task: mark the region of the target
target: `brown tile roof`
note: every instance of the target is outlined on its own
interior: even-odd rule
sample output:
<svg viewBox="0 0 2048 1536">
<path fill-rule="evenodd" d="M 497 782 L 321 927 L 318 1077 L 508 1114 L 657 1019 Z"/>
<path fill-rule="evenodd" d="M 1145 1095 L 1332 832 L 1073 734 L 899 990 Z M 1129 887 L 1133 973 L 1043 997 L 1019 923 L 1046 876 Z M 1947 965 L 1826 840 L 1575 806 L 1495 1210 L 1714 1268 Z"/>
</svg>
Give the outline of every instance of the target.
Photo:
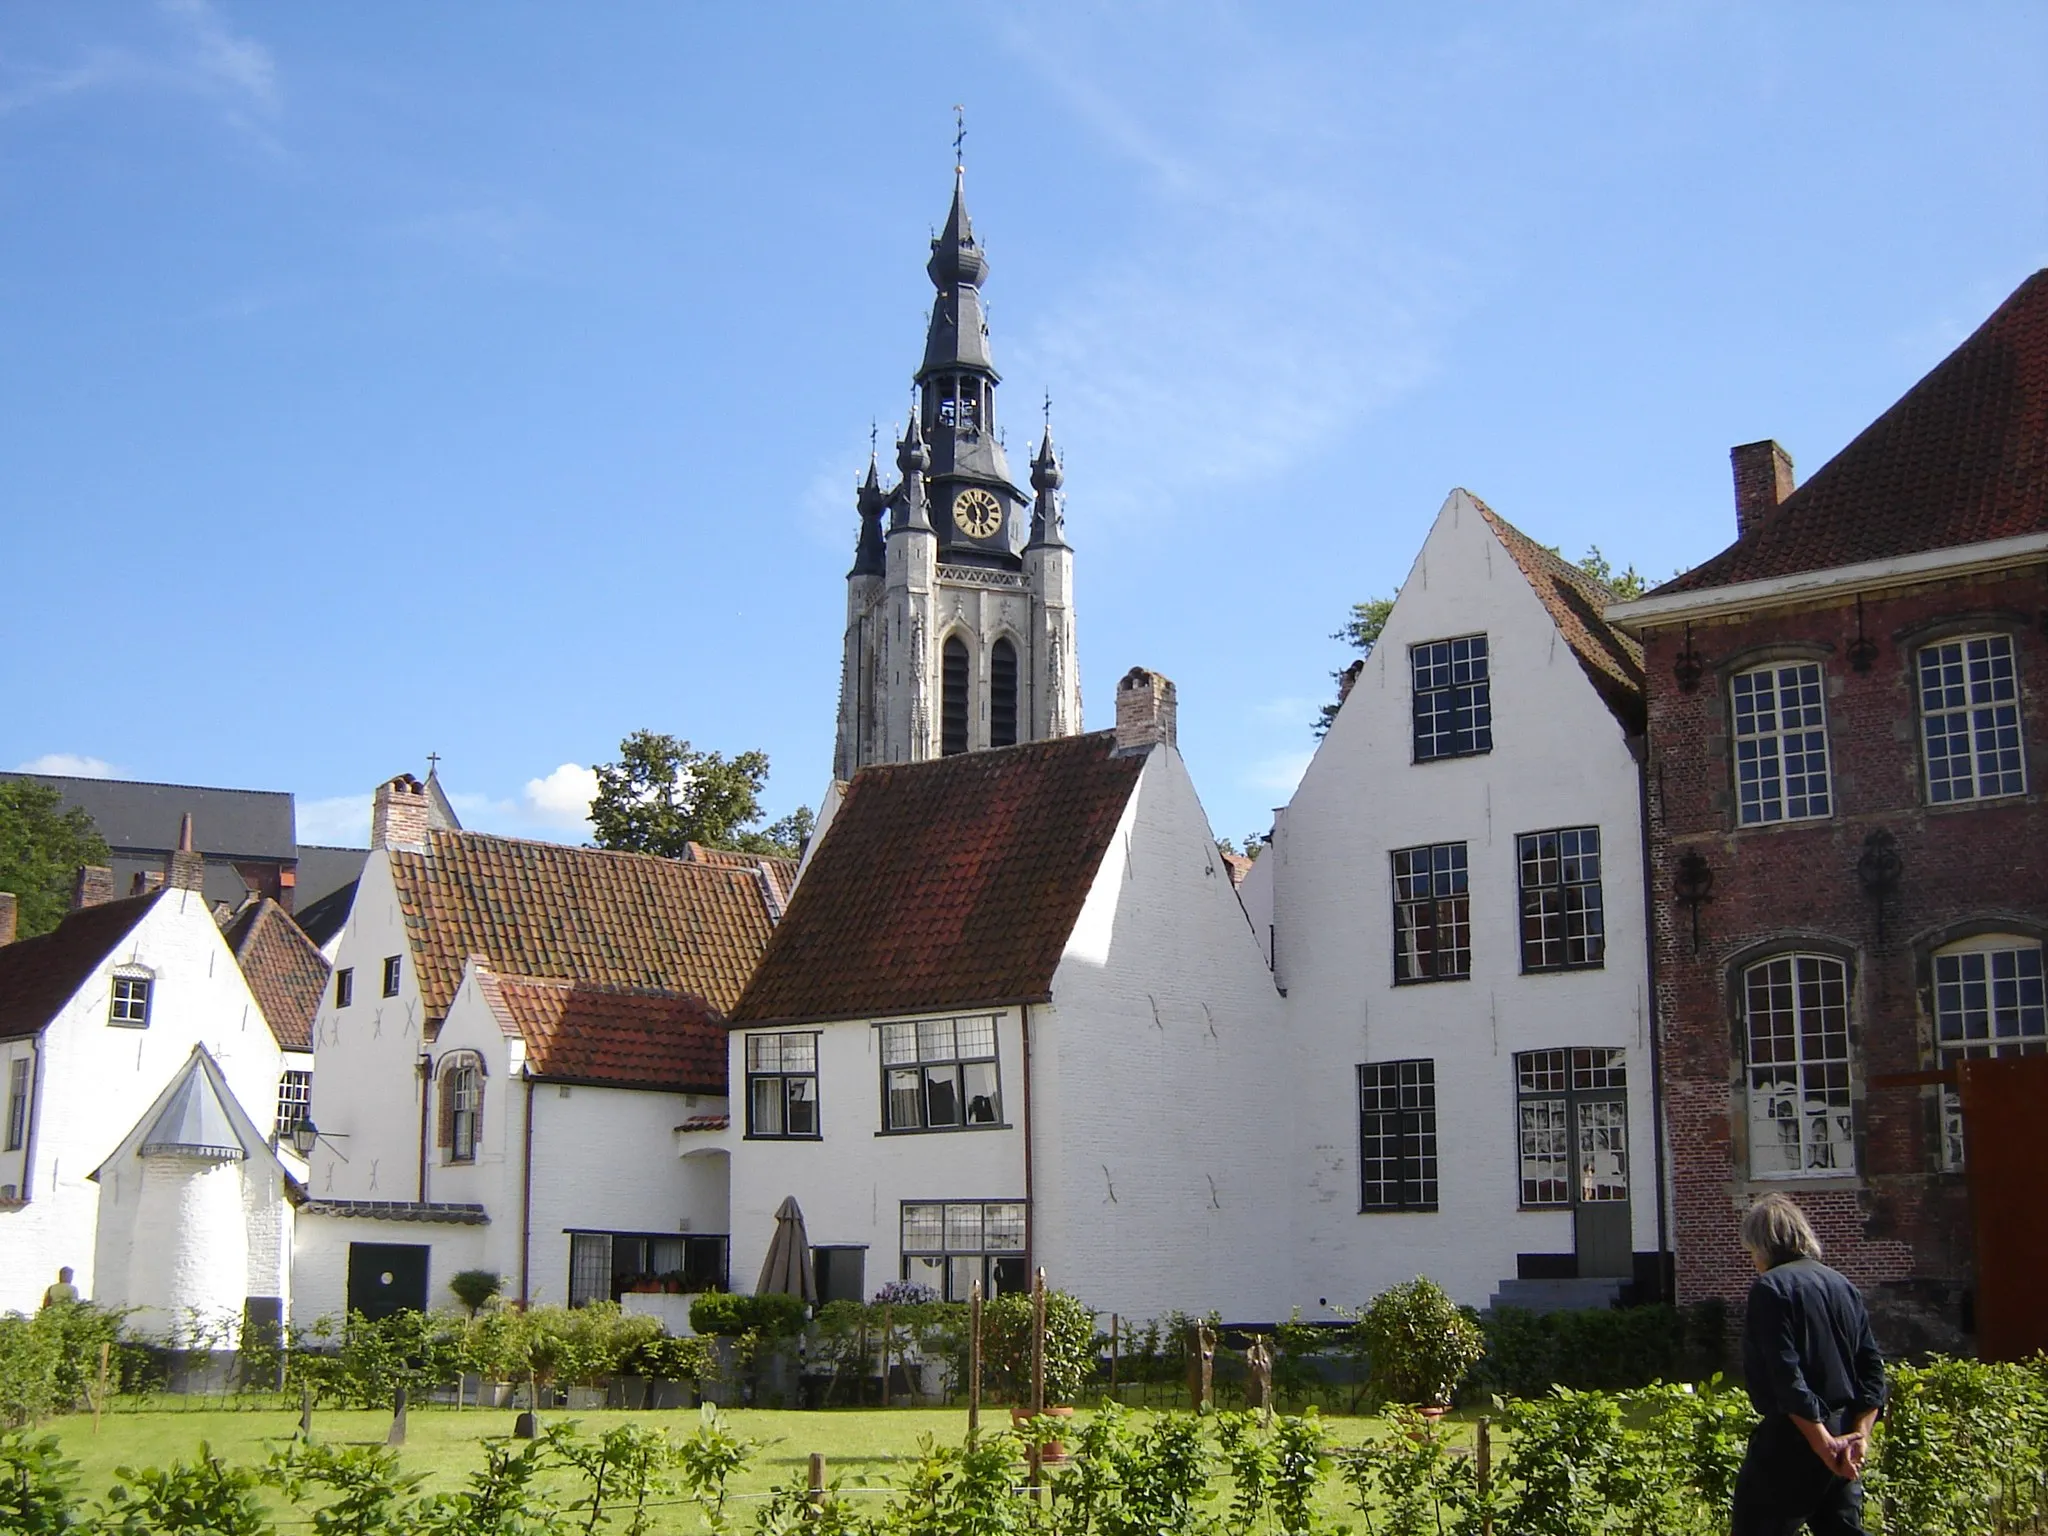
<svg viewBox="0 0 2048 1536">
<path fill-rule="evenodd" d="M 53 931 L 0 947 L 0 1040 L 38 1034 L 165 893 L 159 892 L 105 903 L 69 913 Z"/>
<path fill-rule="evenodd" d="M 1144 754 L 1116 755 L 1113 732 L 1102 732 L 916 763 L 871 767 L 855 776 L 742 1000 L 731 1012 L 734 1023 L 863 1017 L 1045 998 L 1069 935 L 1146 758 Z"/>
<path fill-rule="evenodd" d="M 1535 542 L 1474 497 L 1475 504 L 1545 606 L 1593 686 L 1628 734 L 1641 734 L 1645 728 L 1643 652 L 1640 642 L 1608 623 L 1603 612 L 1619 599 L 1613 590 L 1550 549 Z"/>
<path fill-rule="evenodd" d="M 770 917 L 759 880 L 751 872 L 642 855 L 504 838 L 473 832 L 431 830 L 424 854 L 393 851 L 389 860 L 411 942 L 427 1017 L 444 1018 L 469 956 L 480 956 L 502 973 L 611 986 L 692 993 L 725 1010 L 737 1001 L 769 937 Z"/>
<path fill-rule="evenodd" d="M 689 1117 L 674 1129 L 679 1132 L 690 1133 L 721 1131 L 728 1129 L 731 1123 L 729 1114 L 702 1114 Z"/>
<path fill-rule="evenodd" d="M 691 841 L 684 856 L 687 860 L 724 867 L 756 870 L 768 884 L 774 912 L 778 915 L 785 910 L 795 883 L 800 860 L 784 856 L 755 854 L 714 848 Z"/>
<path fill-rule="evenodd" d="M 252 904 L 231 922 L 224 935 L 280 1047 L 289 1051 L 310 1051 L 312 1022 L 320 1004 L 330 972 L 326 959 L 280 904 L 265 896 Z"/>
<path fill-rule="evenodd" d="M 1658 594 L 1694 591 L 2001 539 L 2048 530 L 2048 268 L 2029 277 L 1979 329 L 1744 537 L 1702 565 L 1657 589 Z"/>
<path fill-rule="evenodd" d="M 1252 857 L 1234 853 L 1224 850 L 1219 850 L 1219 856 L 1224 864 L 1233 887 L 1240 886 L 1251 870 L 1254 861 Z"/>
<path fill-rule="evenodd" d="M 699 996 L 642 989 L 626 989 L 495 973 L 480 967 L 477 979 L 503 1024 L 510 1023 L 525 1042 L 530 1071 L 543 1080 L 724 1095 L 726 1091 L 726 1030 L 721 1016 Z"/>
</svg>

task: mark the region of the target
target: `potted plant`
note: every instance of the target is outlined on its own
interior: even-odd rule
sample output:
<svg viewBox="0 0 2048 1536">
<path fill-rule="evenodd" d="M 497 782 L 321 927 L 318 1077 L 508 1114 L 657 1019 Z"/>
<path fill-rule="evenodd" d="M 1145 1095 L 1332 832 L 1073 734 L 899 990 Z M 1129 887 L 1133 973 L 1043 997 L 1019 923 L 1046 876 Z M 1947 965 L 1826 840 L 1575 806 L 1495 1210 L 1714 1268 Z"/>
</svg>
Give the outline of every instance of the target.
<svg viewBox="0 0 2048 1536">
<path fill-rule="evenodd" d="M 1485 1353 L 1484 1336 L 1474 1314 L 1456 1304 L 1439 1284 L 1423 1276 L 1381 1292 L 1358 1316 L 1353 1330 L 1370 1362 L 1370 1386 L 1381 1401 L 1418 1406 L 1426 1418 L 1440 1418 L 1450 1406 L 1459 1383 Z"/>
<path fill-rule="evenodd" d="M 1081 1300 L 1064 1291 L 1046 1291 L 1043 1357 L 1044 1415 L 1069 1418 L 1096 1365 L 1096 1339 L 1093 1313 Z M 996 1374 L 998 1389 L 1010 1398 L 1013 1424 L 1021 1427 L 1032 1418 L 1033 1352 L 1032 1336 L 1033 1298 L 1029 1292 L 1018 1291 L 998 1296 L 983 1309 L 983 1361 Z M 1041 1447 L 1042 1460 L 1062 1460 L 1065 1451 L 1057 1439 L 1047 1439 Z"/>
</svg>

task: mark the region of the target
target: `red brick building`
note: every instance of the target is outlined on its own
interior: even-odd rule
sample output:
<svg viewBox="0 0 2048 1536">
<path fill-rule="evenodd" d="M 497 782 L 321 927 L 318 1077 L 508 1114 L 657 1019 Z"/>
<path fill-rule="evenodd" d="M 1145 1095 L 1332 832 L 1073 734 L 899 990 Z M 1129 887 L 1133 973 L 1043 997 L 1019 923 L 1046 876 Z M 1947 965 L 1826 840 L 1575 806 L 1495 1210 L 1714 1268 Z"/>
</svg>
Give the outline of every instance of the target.
<svg viewBox="0 0 2048 1536">
<path fill-rule="evenodd" d="M 1959 1347 L 1974 1328 L 1975 1230 L 1955 1062 L 2048 1053 L 2041 964 L 2048 927 L 2048 636 L 2048 270 L 2031 277 L 1976 333 L 1806 483 L 1794 490 L 1790 460 L 1770 441 L 1734 449 L 1738 540 L 1709 562 L 1609 615 L 1645 643 L 1650 851 L 1664 1112 L 1672 1158 L 1679 1298 L 1742 1296 L 1751 1273 L 1736 1241 L 1740 1211 L 1767 1189 L 1791 1193 L 1814 1220 L 1833 1262 L 1865 1288 L 1890 1347 Z M 2032 1209 L 1982 1210 L 1983 1221 L 2039 1222 L 2048 1200 L 2038 1187 Z"/>
</svg>

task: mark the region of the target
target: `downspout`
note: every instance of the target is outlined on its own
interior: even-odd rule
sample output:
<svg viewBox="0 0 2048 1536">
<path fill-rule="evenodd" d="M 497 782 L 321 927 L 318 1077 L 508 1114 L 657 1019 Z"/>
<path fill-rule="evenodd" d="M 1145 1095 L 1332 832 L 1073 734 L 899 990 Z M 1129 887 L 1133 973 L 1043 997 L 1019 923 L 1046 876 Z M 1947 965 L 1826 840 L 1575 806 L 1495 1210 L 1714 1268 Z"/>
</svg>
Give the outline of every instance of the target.
<svg viewBox="0 0 2048 1536">
<path fill-rule="evenodd" d="M 1650 745 L 1646 726 L 1642 741 L 1642 755 L 1637 764 L 1643 871 L 1647 994 L 1651 1080 L 1651 1099 L 1659 1276 L 1658 1287 L 1661 1292 L 1665 1284 L 1664 1268 L 1668 1260 L 1672 1267 L 1671 1296 L 1659 1299 L 1674 1301 L 1676 1288 L 1675 1255 L 1670 1251 L 1664 1111 L 1664 1081 L 1661 1046 L 1662 1016 L 1658 988 L 1658 964 L 1649 778 Z"/>
<path fill-rule="evenodd" d="M 420 1088 L 420 1117 L 417 1201 L 424 1205 L 428 1202 L 429 1124 L 431 1101 L 431 1056 L 424 1052 L 418 1057 L 417 1066 Z"/>
<path fill-rule="evenodd" d="M 1036 1273 L 1033 1124 L 1032 1119 L 1032 1095 L 1033 1061 L 1031 1035 L 1031 1005 L 1027 1003 L 1021 1006 L 1021 1033 L 1023 1057 L 1023 1085 L 1022 1114 L 1025 1221 L 1024 1241 L 1027 1285 Z"/>
<path fill-rule="evenodd" d="M 528 1074 L 525 1083 L 525 1110 L 523 1130 L 523 1154 L 519 1276 L 519 1302 L 523 1311 L 529 1304 L 529 1277 L 534 1129 L 535 1080 Z"/>
<path fill-rule="evenodd" d="M 31 1056 L 31 1077 L 27 1129 L 24 1144 L 22 1179 L 19 1190 L 19 1201 L 26 1205 L 32 1196 L 34 1165 L 40 1121 L 40 1098 L 44 1091 L 43 1074 L 43 1033 L 39 1032 L 30 1038 Z"/>
</svg>

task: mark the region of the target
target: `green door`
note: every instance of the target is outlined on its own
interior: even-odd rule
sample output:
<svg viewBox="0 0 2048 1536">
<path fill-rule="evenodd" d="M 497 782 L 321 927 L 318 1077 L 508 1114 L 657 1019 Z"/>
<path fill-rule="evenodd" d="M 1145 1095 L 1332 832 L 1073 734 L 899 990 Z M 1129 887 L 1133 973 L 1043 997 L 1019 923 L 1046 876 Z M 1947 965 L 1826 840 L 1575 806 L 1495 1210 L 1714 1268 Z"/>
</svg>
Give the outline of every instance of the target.
<svg viewBox="0 0 2048 1536">
<path fill-rule="evenodd" d="M 1577 1272 L 1581 1278 L 1627 1277 L 1633 1274 L 1626 1099 L 1621 1095 L 1580 1096 L 1572 1095 L 1574 1151 L 1573 1209 Z"/>
</svg>

